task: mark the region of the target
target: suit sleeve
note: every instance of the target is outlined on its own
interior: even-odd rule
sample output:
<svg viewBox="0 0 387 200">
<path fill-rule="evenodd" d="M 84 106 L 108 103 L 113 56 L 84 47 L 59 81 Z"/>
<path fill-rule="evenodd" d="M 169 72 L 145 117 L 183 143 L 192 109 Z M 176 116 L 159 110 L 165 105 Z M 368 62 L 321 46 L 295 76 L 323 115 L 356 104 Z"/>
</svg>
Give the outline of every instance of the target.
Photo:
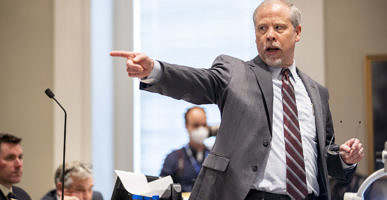
<svg viewBox="0 0 387 200">
<path fill-rule="evenodd" d="M 325 90 L 326 96 L 327 97 L 326 104 L 327 111 L 326 124 L 326 139 L 325 143 L 327 155 L 326 159 L 328 171 L 328 174 L 334 178 L 338 179 L 339 181 L 346 182 L 346 183 L 351 181 L 354 171 L 355 173 L 356 167 L 352 168 L 345 168 L 343 165 L 342 161 L 338 152 L 339 152 L 339 147 L 335 142 L 335 136 L 334 132 L 333 123 L 330 110 L 328 100 L 329 96 L 327 90 Z M 332 144 L 329 146 L 330 142 Z M 328 151 L 328 147 L 330 151 Z"/>
<path fill-rule="evenodd" d="M 230 80 L 230 58 L 226 56 L 218 56 L 210 69 L 201 69 L 171 64 L 164 62 L 160 62 L 161 66 L 162 74 L 158 82 L 151 84 L 141 83 L 140 89 L 161 94 L 167 96 L 180 100 L 181 99 L 196 104 L 211 104 L 213 103 L 218 104 L 220 100 L 224 90 L 227 86 Z"/>
</svg>

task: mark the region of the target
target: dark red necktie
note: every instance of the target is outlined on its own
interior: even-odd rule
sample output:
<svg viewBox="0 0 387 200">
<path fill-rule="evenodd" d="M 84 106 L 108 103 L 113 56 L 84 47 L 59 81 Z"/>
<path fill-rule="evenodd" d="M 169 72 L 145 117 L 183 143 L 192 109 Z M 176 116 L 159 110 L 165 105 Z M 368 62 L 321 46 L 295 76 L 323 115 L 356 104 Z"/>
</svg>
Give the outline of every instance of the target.
<svg viewBox="0 0 387 200">
<path fill-rule="evenodd" d="M 286 188 L 288 193 L 291 198 L 297 200 L 301 199 L 305 199 L 308 193 L 307 188 L 306 179 L 306 175 L 304 159 L 302 146 L 302 142 L 299 125 L 298 116 L 297 106 L 295 97 L 294 88 L 289 79 L 290 70 L 286 68 L 281 70 L 282 78 L 282 90 L 283 112 L 284 132 L 286 155 Z"/>
</svg>

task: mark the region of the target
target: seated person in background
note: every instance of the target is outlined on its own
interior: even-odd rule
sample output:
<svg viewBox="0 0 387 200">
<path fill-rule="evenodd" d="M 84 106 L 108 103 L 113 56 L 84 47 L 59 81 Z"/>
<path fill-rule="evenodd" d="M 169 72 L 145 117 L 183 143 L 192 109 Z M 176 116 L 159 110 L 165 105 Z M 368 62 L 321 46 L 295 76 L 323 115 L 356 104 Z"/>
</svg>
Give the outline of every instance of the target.
<svg viewBox="0 0 387 200">
<path fill-rule="evenodd" d="M 13 185 L 20 182 L 22 176 L 23 170 L 23 151 L 20 143 L 22 139 L 7 133 L 0 133 L 0 200 L 12 200 L 16 199 L 21 200 L 31 200 L 30 196 L 22 189 Z"/>
<path fill-rule="evenodd" d="M 332 177 L 329 177 L 330 189 L 331 187 L 332 195 L 332 200 L 341 200 L 344 198 L 344 194 L 347 192 L 349 192 L 356 193 L 365 179 L 365 177 L 357 173 L 355 173 L 352 178 L 350 182 L 344 182 L 339 180 Z"/>
<path fill-rule="evenodd" d="M 86 200 L 103 200 L 103 195 L 99 192 L 92 190 L 93 184 L 92 169 L 90 165 L 77 161 L 72 161 L 74 162 L 67 163 L 65 167 L 64 184 L 64 190 L 65 200 L 71 197 L 77 197 L 73 199 Z M 55 180 L 54 178 L 56 189 L 50 191 L 40 200 L 58 200 L 61 198 L 62 184 L 61 180 L 62 176 L 62 164 L 57 169 L 55 173 Z"/>
<path fill-rule="evenodd" d="M 353 176 L 353 177 L 349 183 L 340 181 L 331 177 L 329 177 L 330 186 L 332 191 L 332 200 L 341 200 L 344 198 L 344 194 L 348 192 L 355 193 L 357 193 L 360 187 L 363 184 L 364 180 L 368 177 L 365 177 L 357 173 L 356 172 Z M 365 192 L 364 193 L 364 199 L 367 200 L 386 200 L 387 198 L 387 177 L 385 177 L 377 180 L 369 186 Z"/>
<path fill-rule="evenodd" d="M 163 167 L 161 171 L 160 176 L 166 176 L 171 175 L 174 182 L 181 184 L 183 192 L 191 192 L 196 178 L 199 172 L 203 162 L 209 151 L 202 142 L 209 136 L 206 119 L 206 114 L 203 108 L 199 107 L 190 107 L 184 115 L 185 119 L 185 126 L 189 135 L 189 143 L 184 147 L 174 151 L 167 155 L 165 159 Z"/>
</svg>

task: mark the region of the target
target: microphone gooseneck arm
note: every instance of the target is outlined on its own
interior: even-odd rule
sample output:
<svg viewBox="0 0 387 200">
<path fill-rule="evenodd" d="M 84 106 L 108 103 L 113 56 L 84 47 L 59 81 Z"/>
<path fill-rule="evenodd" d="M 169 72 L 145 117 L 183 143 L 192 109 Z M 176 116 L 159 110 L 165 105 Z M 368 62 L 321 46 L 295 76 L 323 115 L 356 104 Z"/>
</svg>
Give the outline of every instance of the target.
<svg viewBox="0 0 387 200">
<path fill-rule="evenodd" d="M 61 200 L 64 200 L 64 186 L 65 168 L 65 162 L 66 144 L 66 131 L 67 117 L 67 113 L 65 109 L 64 108 L 55 97 L 54 93 L 48 88 L 45 91 L 45 92 L 47 96 L 55 101 L 63 111 L 64 113 L 64 132 L 63 149 L 63 156 L 62 171 L 62 175 L 61 179 L 62 185 L 61 191 L 62 189 Z"/>
</svg>

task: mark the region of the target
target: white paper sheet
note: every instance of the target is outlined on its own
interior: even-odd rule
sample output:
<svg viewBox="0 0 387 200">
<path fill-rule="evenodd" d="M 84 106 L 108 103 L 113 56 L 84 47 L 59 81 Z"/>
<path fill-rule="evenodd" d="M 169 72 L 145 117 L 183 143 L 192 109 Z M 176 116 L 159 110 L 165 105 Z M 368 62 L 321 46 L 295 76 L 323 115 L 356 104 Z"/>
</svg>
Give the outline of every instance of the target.
<svg viewBox="0 0 387 200">
<path fill-rule="evenodd" d="M 149 183 L 148 183 L 145 175 L 141 174 L 137 174 L 130 172 L 123 171 L 119 170 L 115 170 L 115 172 L 120 179 L 124 187 L 129 193 L 139 195 L 150 197 L 154 196 L 155 195 L 161 196 L 169 187 L 173 182 L 172 178 L 169 176 L 158 179 Z"/>
</svg>

